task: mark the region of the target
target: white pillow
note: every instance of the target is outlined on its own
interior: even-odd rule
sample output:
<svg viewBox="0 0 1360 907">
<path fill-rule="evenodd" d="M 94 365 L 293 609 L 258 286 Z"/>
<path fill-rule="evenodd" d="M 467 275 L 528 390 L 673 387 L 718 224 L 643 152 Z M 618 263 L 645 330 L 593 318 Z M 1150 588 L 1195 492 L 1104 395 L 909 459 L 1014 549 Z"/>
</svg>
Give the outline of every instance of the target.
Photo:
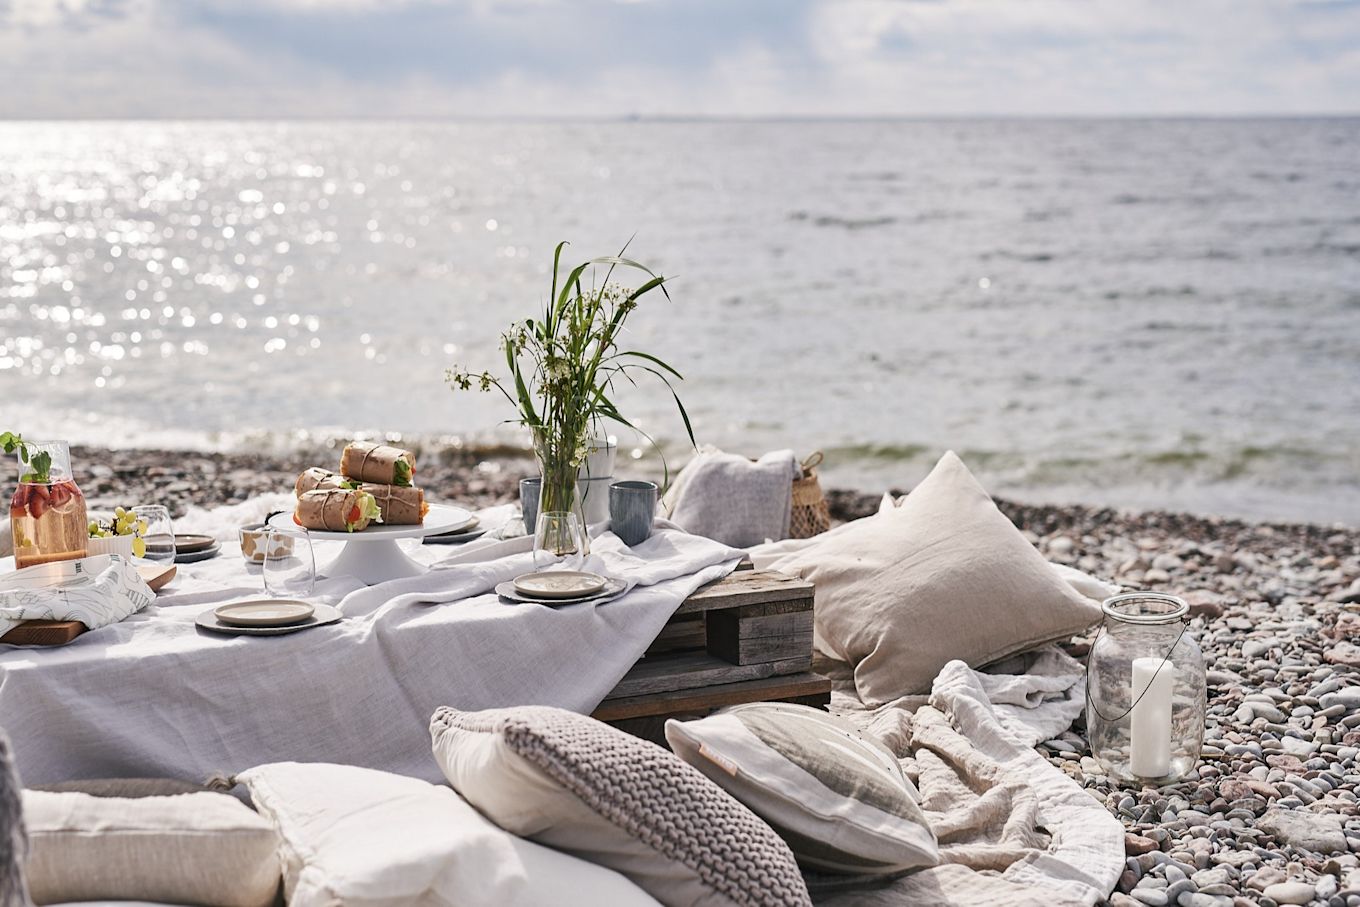
<svg viewBox="0 0 1360 907">
<path fill-rule="evenodd" d="M 586 716 L 550 707 L 527 706 L 467 713 L 441 707 L 430 720 L 434 755 L 453 787 L 500 827 L 622 872 L 668 907 L 810 907 L 809 893 L 789 848 L 766 823 L 698 771 L 663 748 Z"/>
<path fill-rule="evenodd" d="M 241 907 L 267 907 L 275 902 L 280 882 L 277 835 L 271 824 L 228 793 L 204 792 L 130 799 L 92 796 L 82 792 L 23 791 L 24 816 L 30 840 L 27 876 L 33 899 L 39 904 L 108 899 Z"/>
<path fill-rule="evenodd" d="M 1079 634 L 1101 619 L 1100 605 L 1064 580 L 999 510 L 957 456 L 949 451 L 899 506 L 883 505 L 877 515 L 852 522 L 804 547 L 773 558 L 758 558 L 756 566 L 799 575 L 815 584 L 815 645 L 823 652 L 852 665 L 859 697 L 870 707 L 929 690 L 937 673 L 951 660 L 961 659 L 974 668 L 1037 646 Z"/>
<path fill-rule="evenodd" d="M 918 803 L 920 796 L 891 751 L 847 722 L 818 709 L 791 703 L 765 702 L 734 706 L 694 721 L 667 720 L 664 733 L 675 754 L 696 768 L 766 821 L 785 839 L 802 867 L 833 873 L 872 876 L 937 865 L 940 859 L 936 838 Z"/>
<path fill-rule="evenodd" d="M 459 905 L 463 907 L 537 907 L 542 904 L 620 907 L 656 904 L 645 892 L 617 873 L 509 834 L 489 822 L 451 789 L 416 779 L 370 769 L 321 763 L 274 763 L 250 769 L 236 776 L 250 791 L 257 808 L 276 823 L 283 841 L 284 885 L 290 907 L 328 907 L 338 904 L 384 907 L 399 905 Z"/>
</svg>

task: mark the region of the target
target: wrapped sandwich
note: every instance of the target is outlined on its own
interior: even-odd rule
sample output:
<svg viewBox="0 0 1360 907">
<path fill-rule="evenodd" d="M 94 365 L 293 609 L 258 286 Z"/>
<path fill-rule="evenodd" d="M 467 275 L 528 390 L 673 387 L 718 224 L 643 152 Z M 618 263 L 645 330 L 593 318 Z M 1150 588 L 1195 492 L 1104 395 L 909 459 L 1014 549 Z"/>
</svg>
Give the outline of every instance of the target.
<svg viewBox="0 0 1360 907">
<path fill-rule="evenodd" d="M 372 521 L 382 521 L 382 515 L 373 494 L 359 490 L 331 489 L 315 489 L 299 494 L 293 521 L 305 528 L 318 531 L 351 532 L 364 530 Z"/>
<path fill-rule="evenodd" d="M 358 483 L 350 480 L 341 475 L 319 467 L 310 467 L 299 476 L 295 484 L 295 495 L 300 496 L 306 492 L 319 489 L 324 490 L 353 490 L 358 487 Z"/>
<path fill-rule="evenodd" d="M 340 471 L 346 477 L 360 482 L 407 487 L 414 486 L 415 455 L 410 451 L 395 447 L 368 442 L 353 442 L 345 447 L 342 453 Z"/>
<path fill-rule="evenodd" d="M 422 525 L 430 506 L 425 502 L 423 492 L 420 488 L 365 483 L 359 486 L 360 490 L 373 496 L 382 514 L 382 521 L 388 525 Z"/>
</svg>

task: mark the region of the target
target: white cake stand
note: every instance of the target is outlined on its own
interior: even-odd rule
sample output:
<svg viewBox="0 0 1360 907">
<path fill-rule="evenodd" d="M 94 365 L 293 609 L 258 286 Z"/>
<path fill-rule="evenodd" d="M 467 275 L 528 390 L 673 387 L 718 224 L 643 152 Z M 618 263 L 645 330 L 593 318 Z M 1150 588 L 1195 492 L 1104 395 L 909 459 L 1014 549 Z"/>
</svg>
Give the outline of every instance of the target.
<svg viewBox="0 0 1360 907">
<path fill-rule="evenodd" d="M 396 525 L 372 524 L 366 529 L 354 533 L 305 530 L 294 522 L 292 512 L 278 513 L 268 521 L 271 528 L 295 536 L 307 536 L 316 541 L 337 541 L 346 543 L 339 556 L 318 571 L 323 576 L 353 575 L 369 586 L 393 579 L 426 573 L 428 568 L 406 555 L 397 543 L 398 539 L 417 538 L 453 531 L 469 524 L 474 515 L 460 507 L 432 504 L 422 525 Z"/>
</svg>

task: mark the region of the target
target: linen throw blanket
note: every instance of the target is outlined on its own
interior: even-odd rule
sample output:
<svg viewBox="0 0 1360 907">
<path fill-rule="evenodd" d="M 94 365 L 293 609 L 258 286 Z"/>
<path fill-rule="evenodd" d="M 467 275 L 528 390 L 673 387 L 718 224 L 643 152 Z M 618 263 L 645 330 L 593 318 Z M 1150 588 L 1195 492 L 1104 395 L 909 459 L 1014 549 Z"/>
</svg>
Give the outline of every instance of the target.
<svg viewBox="0 0 1360 907">
<path fill-rule="evenodd" d="M 1086 907 L 1104 899 L 1114 886 L 1125 862 L 1123 827 L 1104 807 L 1034 750 L 1034 744 L 1063 732 L 1085 707 L 1083 666 L 1052 645 L 991 672 L 975 671 L 959 660 L 948 663 L 939 674 L 928 697 L 910 697 L 867 711 L 854 693 L 853 673 L 847 664 L 827 660 L 816 666 L 836 683 L 831 709 L 859 725 L 892 749 L 922 794 L 922 806 L 938 836 L 943 863 L 935 867 L 910 873 L 879 889 L 841 888 L 823 877 L 810 880 L 816 904 L 832 907 L 902 907 L 919 904 L 952 905 L 1005 904 L 1009 907 Z"/>
<path fill-rule="evenodd" d="M 319 581 L 315 599 L 336 603 L 347 618 L 337 624 L 277 637 L 224 636 L 197 629 L 194 616 L 225 601 L 262 597 L 258 567 L 248 571 L 234 538 L 236 525 L 261 517 L 273 498 L 212 515 L 196 512 L 179 525 L 212 531 L 224 540 L 219 558 L 180 567 L 177 579 L 150 606 L 126 619 L 53 649 L 0 647 L 0 726 L 8 729 L 25 782 L 39 784 L 80 778 L 161 776 L 194 780 L 276 761 L 328 762 L 376 768 L 440 783 L 443 779 L 429 747 L 428 718 L 442 704 L 469 710 L 520 704 L 544 704 L 590 713 L 633 665 L 682 601 L 695 589 L 734 570 L 742 552 L 665 526 L 631 551 L 607 531 L 594 541 L 591 567 L 634 584 L 630 591 L 607 603 L 553 607 L 501 603 L 493 586 L 534 569 L 529 539 L 477 542 L 463 548 L 409 544 L 408 551 L 438 568 L 422 575 L 367 588 L 347 576 Z M 321 567 L 338 553 L 338 543 L 315 543 Z M 484 525 L 494 528 L 499 511 L 481 514 Z"/>
</svg>

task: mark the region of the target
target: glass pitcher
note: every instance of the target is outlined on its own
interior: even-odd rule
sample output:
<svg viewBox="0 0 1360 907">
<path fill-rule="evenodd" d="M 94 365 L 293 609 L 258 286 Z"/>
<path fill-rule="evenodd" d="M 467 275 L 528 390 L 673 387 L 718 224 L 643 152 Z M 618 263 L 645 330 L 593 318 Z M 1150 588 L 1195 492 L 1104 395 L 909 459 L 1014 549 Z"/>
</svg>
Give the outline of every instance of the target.
<svg viewBox="0 0 1360 907">
<path fill-rule="evenodd" d="M 20 569 L 38 564 L 86 557 L 89 531 L 85 500 L 72 475 L 69 448 L 67 442 L 31 442 L 26 445 L 28 458 L 18 455 L 19 483 L 10 505 L 11 528 L 16 565 Z M 34 461 L 41 452 L 50 456 L 50 465 L 46 476 L 36 474 Z"/>
<path fill-rule="evenodd" d="M 1206 707 L 1206 678 L 1204 658 L 1195 640 L 1187 633 L 1189 605 L 1180 598 L 1157 593 L 1128 593 L 1112 597 L 1103 602 L 1104 623 L 1087 659 L 1087 723 L 1092 754 L 1110 777 L 1124 782 L 1160 785 L 1172 783 L 1193 770 L 1199 759 L 1205 727 Z"/>
</svg>

